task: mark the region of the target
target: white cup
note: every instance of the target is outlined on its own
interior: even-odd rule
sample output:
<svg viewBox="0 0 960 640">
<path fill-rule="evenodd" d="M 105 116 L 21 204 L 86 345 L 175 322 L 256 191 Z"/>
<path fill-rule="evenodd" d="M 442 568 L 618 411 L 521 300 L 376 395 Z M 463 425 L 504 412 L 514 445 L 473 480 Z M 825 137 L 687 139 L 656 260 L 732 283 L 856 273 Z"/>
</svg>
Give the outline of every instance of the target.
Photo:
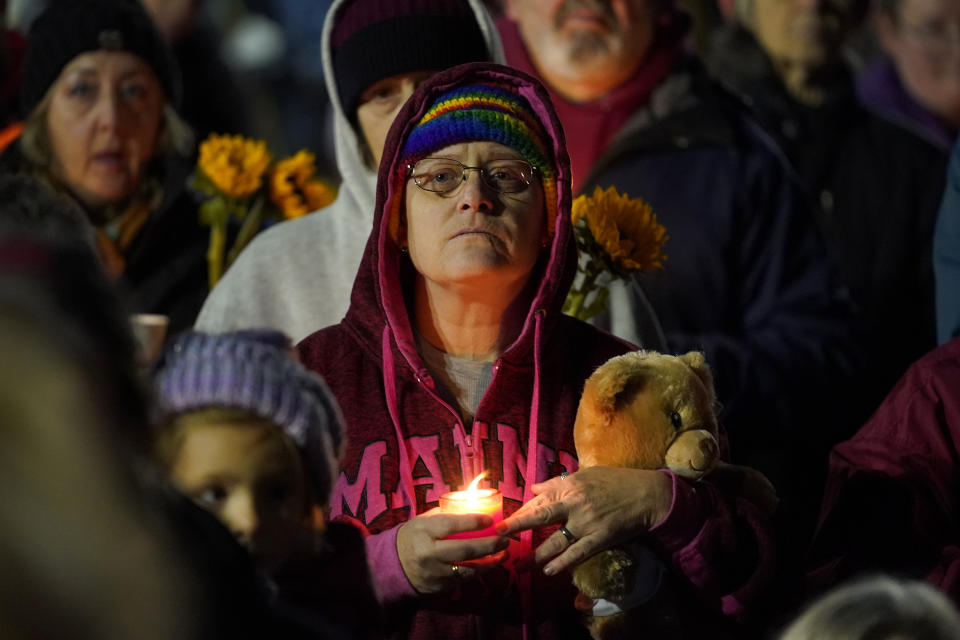
<svg viewBox="0 0 960 640">
<path fill-rule="evenodd" d="M 137 313 L 130 316 L 130 322 L 136 342 L 137 351 L 136 355 L 139 366 L 148 368 L 153 366 L 161 356 L 169 323 L 169 319 L 166 315 Z"/>
</svg>

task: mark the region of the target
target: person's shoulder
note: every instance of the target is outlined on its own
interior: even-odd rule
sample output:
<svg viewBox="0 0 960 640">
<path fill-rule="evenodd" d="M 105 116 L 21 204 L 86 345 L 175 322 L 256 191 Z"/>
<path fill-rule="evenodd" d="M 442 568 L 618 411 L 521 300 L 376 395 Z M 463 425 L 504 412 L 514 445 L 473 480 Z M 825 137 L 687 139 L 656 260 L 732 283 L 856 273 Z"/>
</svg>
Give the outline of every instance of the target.
<svg viewBox="0 0 960 640">
<path fill-rule="evenodd" d="M 558 339 L 578 346 L 573 351 L 582 355 L 597 365 L 613 357 L 640 348 L 628 342 L 590 324 L 562 313 L 558 325 Z"/>
<path fill-rule="evenodd" d="M 916 385 L 940 384 L 947 380 L 956 385 L 958 398 L 960 395 L 960 337 L 951 340 L 930 351 L 912 364 L 903 378 L 912 378 Z"/>
<path fill-rule="evenodd" d="M 271 226 L 256 236 L 250 247 L 259 246 L 258 251 L 270 252 L 275 251 L 278 246 L 289 248 L 306 242 L 315 243 L 318 235 L 325 235 L 332 231 L 334 227 L 340 223 L 340 219 L 344 214 L 341 200 L 337 199 L 328 207 L 312 212 L 300 217 L 280 222 Z"/>
<path fill-rule="evenodd" d="M 0 152 L 0 174 L 18 174 L 23 172 L 26 168 L 26 161 L 21 150 L 20 141 L 16 140 L 10 144 Z"/>
<path fill-rule="evenodd" d="M 362 357 L 355 335 L 342 322 L 315 331 L 301 340 L 296 346 L 301 362 L 309 368 L 316 370 L 318 367 L 317 363 L 339 361 L 344 358 Z"/>
<path fill-rule="evenodd" d="M 957 436 L 960 431 L 960 356 L 960 337 L 931 351 L 912 364 L 866 423 L 851 438 L 835 445 L 830 465 L 839 468 L 871 469 L 897 475 L 918 464 L 917 460 L 948 456 L 954 460 Z"/>
<path fill-rule="evenodd" d="M 936 424 L 927 424 L 927 420 L 918 420 L 916 415 L 929 415 L 931 410 L 940 415 L 941 411 L 933 408 L 945 403 L 956 407 L 960 400 L 960 337 L 931 350 L 913 363 L 894 386 L 870 420 L 854 437 L 853 441 L 879 441 L 885 438 L 894 438 L 905 442 L 925 438 L 938 429 Z M 960 415 L 947 415 L 942 417 L 950 422 L 956 420 Z"/>
<path fill-rule="evenodd" d="M 746 94 L 735 91 L 709 73 L 699 59 L 691 57 L 674 74 L 674 81 L 681 79 L 686 82 L 688 95 L 672 115 L 678 127 L 690 129 L 690 147 L 700 146 L 721 147 L 729 151 L 731 158 L 756 157 L 782 165 L 786 162 L 778 143 L 764 128 L 756 116 L 755 109 L 748 101 Z"/>
<path fill-rule="evenodd" d="M 302 268 L 307 269 L 317 264 L 315 252 L 329 246 L 336 234 L 337 218 L 342 217 L 339 213 L 338 201 L 325 208 L 300 217 L 283 221 L 275 224 L 257 234 L 250 243 L 240 254 L 230 270 L 252 277 L 271 279 L 267 274 L 281 274 L 288 277 L 289 271 L 281 268 L 284 264 L 295 270 Z"/>
</svg>

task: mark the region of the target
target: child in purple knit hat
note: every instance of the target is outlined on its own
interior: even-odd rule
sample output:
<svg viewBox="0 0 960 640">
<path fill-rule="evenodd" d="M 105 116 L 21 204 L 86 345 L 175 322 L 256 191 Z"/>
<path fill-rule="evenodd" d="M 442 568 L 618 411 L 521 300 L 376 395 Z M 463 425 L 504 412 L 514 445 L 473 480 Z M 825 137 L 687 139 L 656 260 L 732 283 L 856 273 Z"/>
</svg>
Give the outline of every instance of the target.
<svg viewBox="0 0 960 640">
<path fill-rule="evenodd" d="M 177 486 L 222 520 L 268 573 L 278 568 L 291 553 L 307 544 L 311 533 L 323 526 L 317 511 L 326 505 L 343 442 L 343 426 L 339 411 L 321 378 L 305 370 L 291 358 L 289 342 L 283 334 L 269 331 L 247 332 L 219 335 L 187 332 L 172 343 L 155 380 L 161 418 L 155 445 L 156 457 Z"/>
<path fill-rule="evenodd" d="M 326 612 L 344 627 L 357 627 L 358 615 L 344 621 L 344 607 L 333 605 L 350 592 L 354 609 L 370 591 L 361 533 L 345 523 L 327 523 L 324 516 L 344 443 L 344 427 L 340 411 L 322 378 L 300 366 L 287 336 L 276 331 L 258 330 L 217 335 L 194 332 L 183 333 L 170 344 L 155 378 L 158 413 L 153 454 L 174 485 L 218 518 L 250 552 L 258 565 L 272 581 L 281 602 Z M 338 580 L 346 562 L 354 586 Z"/>
</svg>

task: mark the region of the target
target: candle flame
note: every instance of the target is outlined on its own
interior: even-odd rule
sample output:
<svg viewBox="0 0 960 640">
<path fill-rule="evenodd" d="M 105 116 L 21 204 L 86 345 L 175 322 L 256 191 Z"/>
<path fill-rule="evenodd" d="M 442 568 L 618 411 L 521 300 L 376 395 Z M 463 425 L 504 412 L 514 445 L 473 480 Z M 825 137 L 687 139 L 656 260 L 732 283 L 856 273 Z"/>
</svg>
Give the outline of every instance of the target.
<svg viewBox="0 0 960 640">
<path fill-rule="evenodd" d="M 481 480 L 486 477 L 488 471 L 484 471 L 476 477 L 469 485 L 467 491 L 475 491 L 478 489 L 478 485 Z"/>
</svg>

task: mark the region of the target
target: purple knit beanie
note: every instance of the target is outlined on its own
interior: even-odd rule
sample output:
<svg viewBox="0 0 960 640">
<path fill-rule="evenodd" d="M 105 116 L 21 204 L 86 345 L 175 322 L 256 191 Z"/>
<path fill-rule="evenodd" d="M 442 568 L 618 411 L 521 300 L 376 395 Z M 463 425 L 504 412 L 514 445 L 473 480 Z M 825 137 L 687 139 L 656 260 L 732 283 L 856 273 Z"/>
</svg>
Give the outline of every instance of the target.
<svg viewBox="0 0 960 640">
<path fill-rule="evenodd" d="M 390 76 L 418 71 L 436 71 L 468 62 L 489 60 L 490 54 L 473 9 L 467 0 L 355 0 L 343 4 L 334 18 L 336 22 L 331 34 L 331 46 L 341 106 L 352 119 L 363 91 L 376 82 Z"/>
<path fill-rule="evenodd" d="M 255 330 L 218 335 L 187 331 L 177 337 L 168 348 L 155 379 L 155 387 L 160 421 L 185 412 L 213 407 L 246 410 L 277 425 L 292 441 L 302 456 L 309 476 L 314 483 L 321 503 L 326 503 L 339 472 L 339 460 L 344 449 L 345 428 L 338 405 L 321 377 L 307 370 L 292 358 L 290 340 L 282 333 L 270 330 Z"/>
</svg>

